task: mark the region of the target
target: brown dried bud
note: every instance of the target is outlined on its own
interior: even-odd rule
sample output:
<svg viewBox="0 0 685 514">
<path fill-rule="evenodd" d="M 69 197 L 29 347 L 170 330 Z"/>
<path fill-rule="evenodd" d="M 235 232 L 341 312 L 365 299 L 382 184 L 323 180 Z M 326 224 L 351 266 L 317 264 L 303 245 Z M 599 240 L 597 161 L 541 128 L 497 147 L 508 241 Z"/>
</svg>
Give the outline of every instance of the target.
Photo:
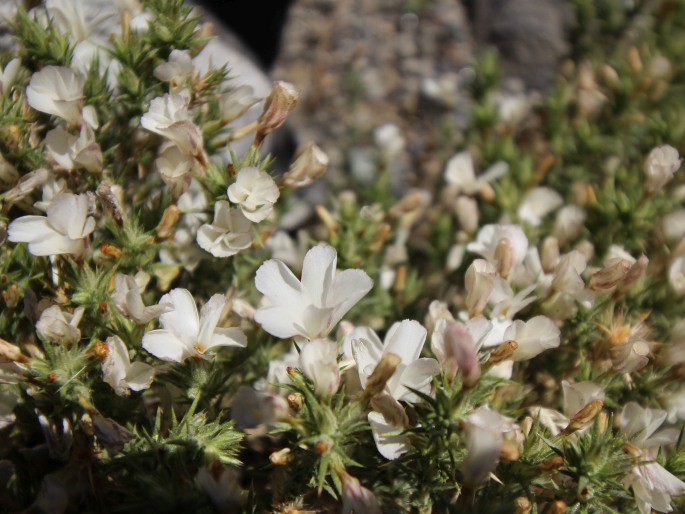
<svg viewBox="0 0 685 514">
<path fill-rule="evenodd" d="M 369 250 L 373 252 L 377 252 L 381 250 L 386 240 L 392 229 L 390 225 L 386 223 L 382 223 L 378 228 L 375 235 L 374 235 L 373 239 L 369 245 Z"/>
<path fill-rule="evenodd" d="M 548 473 L 556 470 L 560 468 L 564 465 L 564 459 L 559 455 L 555 455 L 542 462 L 539 466 L 540 471 L 544 473 Z"/>
<path fill-rule="evenodd" d="M 0 338 L 0 362 L 14 362 L 25 363 L 29 360 L 21 351 L 19 347 Z"/>
<path fill-rule="evenodd" d="M 367 380 L 364 394 L 366 398 L 371 398 L 381 393 L 385 388 L 387 382 L 392 376 L 401 362 L 401 357 L 393 353 L 384 354 Z"/>
<path fill-rule="evenodd" d="M 161 239 L 167 239 L 174 233 L 174 229 L 180 218 L 181 213 L 179 208 L 175 205 L 170 205 L 165 210 L 159 223 L 155 229 L 157 236 Z"/>
<path fill-rule="evenodd" d="M 2 292 L 2 296 L 3 300 L 8 308 L 12 308 L 16 307 L 21 299 L 21 295 L 20 293 L 18 284 L 14 283 L 10 284 L 6 290 Z"/>
<path fill-rule="evenodd" d="M 322 436 L 322 438 L 318 440 L 315 444 L 314 448 L 316 455 L 323 455 L 329 452 L 332 446 L 330 439 L 326 436 Z"/>
<path fill-rule="evenodd" d="M 93 352 L 96 358 L 100 360 L 104 360 L 107 356 L 109 352 L 109 348 L 107 344 L 101 340 L 97 340 L 93 348 Z"/>
<path fill-rule="evenodd" d="M 645 274 L 649 261 L 646 255 L 642 254 L 631 267 L 618 287 L 616 293 L 618 295 L 622 295 L 626 291 L 639 279 Z"/>
<path fill-rule="evenodd" d="M 517 342 L 513 340 L 508 340 L 498 346 L 491 352 L 487 363 L 491 365 L 497 364 L 501 362 L 510 358 L 518 348 L 519 346 Z"/>
<path fill-rule="evenodd" d="M 604 404 L 603 400 L 598 399 L 590 402 L 582 409 L 572 417 L 568 425 L 561 433 L 561 435 L 569 435 L 587 426 L 601 410 Z"/>
<path fill-rule="evenodd" d="M 120 199 L 117 194 L 117 189 L 121 186 L 114 186 L 103 182 L 97 187 L 96 194 L 102 204 L 104 209 L 112 219 L 119 227 L 123 227 L 125 219 L 124 211 L 121 205 Z"/>
<path fill-rule="evenodd" d="M 542 242 L 540 254 L 542 269 L 547 273 L 551 273 L 559 262 L 560 254 L 559 242 L 557 238 L 553 236 L 548 236 Z"/>
<path fill-rule="evenodd" d="M 302 394 L 294 392 L 288 394 L 286 399 L 289 406 L 294 410 L 298 410 L 303 406 L 304 398 Z"/>
<path fill-rule="evenodd" d="M 316 205 L 315 210 L 316 214 L 329 231 L 330 235 L 335 235 L 337 232 L 338 225 L 332 214 L 322 205 Z"/>
<path fill-rule="evenodd" d="M 122 250 L 115 246 L 109 243 L 105 243 L 100 246 L 100 251 L 105 255 L 114 259 L 120 259 L 123 254 Z"/>
</svg>

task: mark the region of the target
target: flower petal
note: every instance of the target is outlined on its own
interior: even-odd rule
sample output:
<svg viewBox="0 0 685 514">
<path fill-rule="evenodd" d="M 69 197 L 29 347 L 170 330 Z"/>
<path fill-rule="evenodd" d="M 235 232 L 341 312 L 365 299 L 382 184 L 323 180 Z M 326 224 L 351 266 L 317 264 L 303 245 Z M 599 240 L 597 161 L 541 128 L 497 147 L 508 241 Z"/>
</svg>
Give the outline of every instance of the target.
<svg viewBox="0 0 685 514">
<path fill-rule="evenodd" d="M 143 362 L 134 362 L 130 366 L 126 375 L 126 381 L 128 388 L 134 391 L 140 391 L 149 388 L 154 378 L 155 372 L 155 368 Z"/>
<path fill-rule="evenodd" d="M 410 443 L 408 437 L 404 435 L 388 435 L 397 431 L 401 427 L 396 427 L 386 422 L 382 414 L 374 411 L 368 413 L 368 420 L 371 426 L 372 433 L 379 453 L 388 460 L 394 460 L 410 450 Z"/>
<path fill-rule="evenodd" d="M 197 343 L 200 326 L 196 305 L 193 297 L 187 289 L 178 288 L 172 290 L 161 298 L 159 304 L 169 303 L 173 306 L 173 310 L 165 313 L 160 316 L 160 323 L 163 328 L 172 332 L 183 341 L 186 346 L 190 347 Z"/>
<path fill-rule="evenodd" d="M 395 353 L 402 359 L 402 363 L 406 365 L 410 364 L 418 359 L 426 339 L 427 331 L 420 323 L 414 320 L 405 320 L 392 326 L 386 335 L 384 353 Z"/>
<path fill-rule="evenodd" d="M 337 253 L 333 247 L 326 245 L 318 245 L 309 250 L 306 255 L 303 263 L 302 280 L 302 285 L 309 295 L 312 302 L 318 307 L 324 307 L 328 306 L 327 301 L 328 294 L 335 275 L 337 260 Z"/>
<path fill-rule="evenodd" d="M 143 348 L 150 353 L 161 360 L 180 363 L 190 355 L 190 350 L 182 340 L 177 337 L 174 333 L 168 330 L 159 329 L 148 332 L 143 336 L 142 343 Z"/>
<path fill-rule="evenodd" d="M 395 373 L 388 382 L 387 385 L 393 397 L 399 401 L 407 401 L 413 403 L 417 403 L 421 400 L 416 394 L 410 391 L 407 387 L 429 394 L 431 389 L 432 381 L 433 376 L 441 371 L 437 360 L 430 358 L 423 358 L 415 361 L 407 366 L 399 373 Z"/>
</svg>

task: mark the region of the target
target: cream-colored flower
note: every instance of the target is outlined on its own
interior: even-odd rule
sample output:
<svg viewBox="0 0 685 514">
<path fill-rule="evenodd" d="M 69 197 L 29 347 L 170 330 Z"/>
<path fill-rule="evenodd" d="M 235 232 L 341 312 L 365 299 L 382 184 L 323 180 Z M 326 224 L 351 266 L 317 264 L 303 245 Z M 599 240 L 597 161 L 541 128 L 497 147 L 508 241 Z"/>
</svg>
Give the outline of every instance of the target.
<svg viewBox="0 0 685 514">
<path fill-rule="evenodd" d="M 204 224 L 197 231 L 197 242 L 200 247 L 216 257 L 228 257 L 234 255 L 240 251 L 249 247 L 252 243 L 251 223 L 240 210 L 232 209 L 227 201 L 218 201 L 215 205 L 215 214 L 212 224 Z"/>
<path fill-rule="evenodd" d="M 674 174 L 680 167 L 682 161 L 679 157 L 678 151 L 670 145 L 665 145 L 653 149 L 648 156 L 644 164 L 643 170 L 645 175 L 645 189 L 650 192 L 654 192 L 659 190 L 667 183 L 672 180 Z"/>
<path fill-rule="evenodd" d="M 26 90 L 27 101 L 31 107 L 38 111 L 59 117 L 74 125 L 80 124 L 82 119 L 84 79 L 76 74 L 69 68 L 48 65 L 44 67 L 41 71 L 34 73 Z"/>
<path fill-rule="evenodd" d="M 239 205 L 245 217 L 251 221 L 257 223 L 261 222 L 270 215 L 273 210 L 273 206 L 277 200 L 280 194 L 277 186 L 272 178 L 264 171 L 254 167 L 247 167 L 241 169 L 238 173 L 235 182 L 228 187 L 227 192 L 229 200 L 235 204 Z"/>
<path fill-rule="evenodd" d="M 102 171 L 103 165 L 103 156 L 99 145 L 95 140 L 93 130 L 88 126 L 83 124 L 79 137 L 73 135 L 62 127 L 58 127 L 47 133 L 45 141 L 46 145 L 45 149 L 47 157 L 63 169 L 70 171 L 83 168 L 90 172 L 97 173 Z"/>
</svg>

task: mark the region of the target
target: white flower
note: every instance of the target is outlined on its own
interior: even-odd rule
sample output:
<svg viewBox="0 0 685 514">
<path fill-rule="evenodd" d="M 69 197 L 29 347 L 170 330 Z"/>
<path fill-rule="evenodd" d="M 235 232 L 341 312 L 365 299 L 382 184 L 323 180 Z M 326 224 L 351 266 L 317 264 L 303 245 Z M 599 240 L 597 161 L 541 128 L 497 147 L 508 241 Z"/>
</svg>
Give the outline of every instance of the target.
<svg viewBox="0 0 685 514">
<path fill-rule="evenodd" d="M 98 172 L 102 171 L 103 165 L 103 156 L 99 145 L 95 140 L 93 131 L 89 126 L 83 125 L 81 129 L 79 137 L 72 135 L 62 127 L 58 127 L 47 133 L 45 140 L 46 145 L 45 149 L 47 157 L 56 163 L 62 168 L 70 171 L 83 168 L 91 172 Z"/>
<path fill-rule="evenodd" d="M 241 169 L 238 173 L 235 182 L 228 187 L 227 192 L 229 200 L 234 203 L 239 205 L 245 217 L 254 222 L 259 223 L 270 215 L 273 210 L 273 206 L 277 200 L 280 194 L 277 186 L 272 178 L 264 171 L 254 167 L 247 167 Z"/>
<path fill-rule="evenodd" d="M 671 512 L 671 496 L 675 496 L 685 494 L 685 483 L 670 473 L 656 462 L 649 462 L 645 464 L 636 465 L 622 481 L 632 487 L 637 505 L 642 514 L 649 514 L 653 509 L 662 512 Z M 643 456 L 645 460 L 652 461 L 657 457 L 659 446 L 673 444 L 677 441 L 680 432 L 676 427 L 657 431 L 667 417 L 666 411 L 655 409 L 643 408 L 634 402 L 630 402 L 624 407 L 620 420 L 620 429 L 623 435 L 630 440 L 632 444 L 644 450 Z"/>
<path fill-rule="evenodd" d="M 582 230 L 586 217 L 585 211 L 579 207 L 574 205 L 565 205 L 557 213 L 554 227 L 552 235 L 557 238 L 560 244 L 564 244 L 570 242 L 578 236 Z"/>
<path fill-rule="evenodd" d="M 142 127 L 172 141 L 184 152 L 195 157 L 204 156 L 203 143 L 203 136 L 201 130 L 192 120 L 188 108 L 190 101 L 190 93 L 186 88 L 176 93 L 166 94 L 151 101 L 149 109 L 140 119 Z"/>
<path fill-rule="evenodd" d="M 247 341 L 243 332 L 238 328 L 216 328 L 226 303 L 226 298 L 219 294 L 212 296 L 202 308 L 199 317 L 194 299 L 188 290 L 177 288 L 162 297 L 160 304 L 171 304 L 173 309 L 164 313 L 160 317 L 160 324 L 164 328 L 148 332 L 143 336 L 142 347 L 161 360 L 176 362 L 181 362 L 190 357 L 198 358 L 205 356 L 205 351 L 218 346 L 233 346 L 244 347 Z"/>
<path fill-rule="evenodd" d="M 385 391 L 397 401 L 418 402 L 419 398 L 416 394 L 409 390 L 406 386 L 427 394 L 430 393 L 432 376 L 440 371 L 439 363 L 433 358 L 419 358 L 427 335 L 426 329 L 419 323 L 413 320 L 405 320 L 393 324 L 388 331 L 382 344 L 375 334 L 370 339 L 358 339 L 352 341 L 352 350 L 362 387 L 365 387 L 368 379 L 384 355 L 392 353 L 400 357 L 401 361 L 391 378 L 386 383 Z"/>
<path fill-rule="evenodd" d="M 499 461 L 500 450 L 504 441 L 504 434 L 513 431 L 514 427 L 513 420 L 483 406 L 474 411 L 464 422 L 464 429 L 466 436 L 467 455 L 462 465 L 464 477 L 468 484 L 473 486 L 482 482 L 496 467 Z"/>
<path fill-rule="evenodd" d="M 475 259 L 468 268 L 465 275 L 465 286 L 467 294 L 465 301 L 468 311 L 469 318 L 479 315 L 487 305 L 493 290 L 495 274 L 496 271 L 493 265 L 484 259 Z"/>
<path fill-rule="evenodd" d="M 47 217 L 30 215 L 21 217 L 13 221 L 8 227 L 8 237 L 10 241 L 28 243 L 29 252 L 37 256 L 68 254 L 79 256 L 84 252 L 86 247 L 84 240 L 95 228 L 95 220 L 88 215 L 89 203 L 86 194 L 77 195 L 66 193 L 60 193 L 53 200 L 47 208 Z"/>
<path fill-rule="evenodd" d="M 453 380 L 457 370 L 461 371 L 462 381 L 466 387 L 472 387 L 480 379 L 481 373 L 478 355 L 479 346 L 471 335 L 468 326 L 460 322 L 443 320 L 438 320 L 440 328 L 433 332 L 431 339 L 431 348 L 438 359 L 442 369 L 449 381 Z"/>
<path fill-rule="evenodd" d="M 103 21 L 114 13 L 108 13 L 95 17 L 90 16 L 86 12 L 87 4 L 82 0 L 47 0 L 45 6 L 49 16 L 51 19 L 63 33 L 68 34 L 72 43 L 82 42 L 89 38 L 94 29 Z"/>
<path fill-rule="evenodd" d="M 252 243 L 251 222 L 243 215 L 242 211 L 230 208 L 230 204 L 225 201 L 216 201 L 215 206 L 215 214 L 212 224 L 204 224 L 197 231 L 197 243 L 203 249 L 216 257 L 228 257 L 234 255 L 240 251 L 249 247 Z"/>
<path fill-rule="evenodd" d="M 379 149 L 385 160 L 389 161 L 396 157 L 405 148 L 405 141 L 400 129 L 396 124 L 389 123 L 375 129 L 373 136 L 375 144 Z"/>
<path fill-rule="evenodd" d="M 559 347 L 560 343 L 560 330 L 551 319 L 544 316 L 537 316 L 525 322 L 521 320 L 517 320 L 505 331 L 504 340 L 514 340 L 519 344 L 511 358 L 515 361 L 527 360 L 537 355 L 547 349 Z"/>
<path fill-rule="evenodd" d="M 111 386 L 119 396 L 128 396 L 129 390 L 138 391 L 149 388 L 154 377 L 154 368 L 146 363 L 138 362 L 131 363 L 126 346 L 118 336 L 111 336 L 104 342 L 107 346 L 107 355 L 102 364 L 103 380 Z"/>
<path fill-rule="evenodd" d="M 650 192 L 654 192 L 659 190 L 667 183 L 672 180 L 674 173 L 680 168 L 681 160 L 677 150 L 669 145 L 665 145 L 653 149 L 650 153 L 645 161 L 643 169 L 645 176 L 645 189 Z"/>
<path fill-rule="evenodd" d="M 487 184 L 507 173 L 508 169 L 508 165 L 502 161 L 496 163 L 484 173 L 480 176 L 476 177 L 472 158 L 468 150 L 454 155 L 447 163 L 444 176 L 447 183 L 453 185 L 458 186 L 460 193 L 471 196 L 476 194 Z"/>
<path fill-rule="evenodd" d="M 6 96 L 9 92 L 11 87 L 16 80 L 21 67 L 21 59 L 15 58 L 10 61 L 0 73 L 0 97 Z"/>
<path fill-rule="evenodd" d="M 168 61 L 161 64 L 155 68 L 153 73 L 156 78 L 163 82 L 170 82 L 170 86 L 172 90 L 190 79 L 194 73 L 194 69 L 190 54 L 187 50 L 183 50 L 173 49 L 169 55 Z"/>
<path fill-rule="evenodd" d="M 560 194 L 548 187 L 537 187 L 527 192 L 522 201 L 518 209 L 517 213 L 520 219 L 529 223 L 531 226 L 536 227 L 542 223 L 543 218 L 556 209 L 563 205 L 563 200 Z"/>
<path fill-rule="evenodd" d="M 337 344 L 325 339 L 316 339 L 304 345 L 300 353 L 300 366 L 305 375 L 314 382 L 316 393 L 325 398 L 328 398 L 338 390 L 341 381 L 340 370 L 337 361 Z"/>
<path fill-rule="evenodd" d="M 166 304 L 162 303 L 152 306 L 145 306 L 142 299 L 141 293 L 150 277 L 143 272 L 139 272 L 135 278 L 124 274 L 116 274 L 114 278 L 114 291 L 111 295 L 112 301 L 119 312 L 126 317 L 132 319 L 137 323 L 141 325 L 145 325 L 155 318 L 171 308 L 171 304 Z"/>
<path fill-rule="evenodd" d="M 254 96 L 254 91 L 252 87 L 248 85 L 241 85 L 224 94 L 220 99 L 220 103 L 222 118 L 225 122 L 229 122 L 240 117 L 260 100 Z"/>
<path fill-rule="evenodd" d="M 411 446 L 407 437 L 396 432 L 406 423 L 406 415 L 398 401 L 417 402 L 421 399 L 414 393 L 408 387 L 426 394 L 430 393 L 432 377 L 441 370 L 438 362 L 431 358 L 419 358 L 426 338 L 426 329 L 416 321 L 406 320 L 393 324 L 386 335 L 384 344 L 373 331 L 369 330 L 367 338 L 353 339 L 351 343 L 361 387 L 366 388 L 368 380 L 381 361 L 392 353 L 401 360 L 385 384 L 384 391 L 371 402 L 375 410 L 369 413 L 368 418 L 378 450 L 386 458 L 392 460 L 407 452 Z"/>
<path fill-rule="evenodd" d="M 595 400 L 604 400 L 605 396 L 605 392 L 601 386 L 591 381 L 585 381 L 574 383 L 562 380 L 563 398 L 563 411 L 567 418 L 571 418 L 591 402 Z"/>
<path fill-rule="evenodd" d="M 169 189 L 172 196 L 180 196 L 187 190 L 191 183 L 193 174 L 199 171 L 199 165 L 196 159 L 184 152 L 172 142 L 168 142 L 161 145 L 158 157 L 154 163 L 155 168 Z"/>
<path fill-rule="evenodd" d="M 82 119 L 83 97 L 83 89 L 84 79 L 78 76 L 70 68 L 47 65 L 40 71 L 33 74 L 26 92 L 26 97 L 30 106 L 38 111 L 59 117 L 74 125 L 80 124 Z"/>
<path fill-rule="evenodd" d="M 483 226 L 477 236 L 477 241 L 467 244 L 467 250 L 480 255 L 493 264 L 497 266 L 496 251 L 501 242 L 506 240 L 511 248 L 513 263 L 513 267 L 521 264 L 526 256 L 528 245 L 528 239 L 519 225 L 499 225 L 492 224 Z"/>
<path fill-rule="evenodd" d="M 350 309 L 372 288 L 373 282 L 363 270 L 346 270 L 336 275 L 337 253 L 333 247 L 322 245 L 313 248 L 305 255 L 301 282 L 281 261 L 272 259 L 266 262 L 257 270 L 255 282 L 257 289 L 269 299 L 271 306 L 258 310 L 255 314 L 255 319 L 268 332 L 276 337 L 287 338 L 299 335 L 309 339 L 314 339 L 327 335 Z"/>
<path fill-rule="evenodd" d="M 362 486 L 357 478 L 350 476 L 344 469 L 337 472 L 342 484 L 342 499 L 343 501 L 342 514 L 381 514 L 381 507 L 372 492 Z"/>
<path fill-rule="evenodd" d="M 81 306 L 75 309 L 73 314 L 63 311 L 58 305 L 54 305 L 44 310 L 36 324 L 36 329 L 39 335 L 44 339 L 50 342 L 70 345 L 78 342 L 81 336 L 81 332 L 77 327 L 81 320 L 85 311 L 85 307 Z"/>
</svg>

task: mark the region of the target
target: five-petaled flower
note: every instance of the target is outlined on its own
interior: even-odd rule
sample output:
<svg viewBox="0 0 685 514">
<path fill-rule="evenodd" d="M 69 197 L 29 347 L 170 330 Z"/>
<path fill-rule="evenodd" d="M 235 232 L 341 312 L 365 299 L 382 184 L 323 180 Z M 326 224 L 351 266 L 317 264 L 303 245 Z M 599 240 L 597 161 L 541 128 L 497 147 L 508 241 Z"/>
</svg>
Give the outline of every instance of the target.
<svg viewBox="0 0 685 514">
<path fill-rule="evenodd" d="M 47 216 L 38 216 L 32 215 L 20 217 L 12 222 L 8 227 L 8 237 L 10 241 L 28 243 L 29 252 L 37 256 L 68 254 L 79 256 L 83 254 L 86 248 L 85 239 L 95 229 L 95 219 L 88 215 L 89 209 L 89 201 L 85 194 L 58 193 L 47 208 Z"/>
<path fill-rule="evenodd" d="M 335 249 L 329 246 L 320 245 L 313 248 L 305 255 L 301 281 L 281 261 L 274 259 L 267 261 L 257 270 L 255 282 L 257 289 L 268 298 L 271 305 L 255 312 L 255 319 L 268 332 L 276 337 L 285 338 L 301 336 L 310 340 L 326 336 L 350 309 L 372 288 L 373 282 L 364 271 L 356 269 L 346 270 L 336 274 L 337 254 Z"/>
<path fill-rule="evenodd" d="M 190 292 L 185 289 L 178 288 L 172 290 L 161 298 L 160 304 L 171 304 L 172 309 L 160 315 L 160 323 L 163 328 L 147 332 L 143 337 L 142 344 L 143 348 L 153 355 L 162 360 L 174 362 L 181 362 L 190 357 L 200 358 L 206 355 L 207 350 L 220 346 L 231 346 L 244 347 L 246 343 L 246 337 L 240 328 L 216 328 L 226 303 L 226 298 L 219 294 L 212 296 L 202 308 L 199 317 L 195 302 Z"/>
</svg>

